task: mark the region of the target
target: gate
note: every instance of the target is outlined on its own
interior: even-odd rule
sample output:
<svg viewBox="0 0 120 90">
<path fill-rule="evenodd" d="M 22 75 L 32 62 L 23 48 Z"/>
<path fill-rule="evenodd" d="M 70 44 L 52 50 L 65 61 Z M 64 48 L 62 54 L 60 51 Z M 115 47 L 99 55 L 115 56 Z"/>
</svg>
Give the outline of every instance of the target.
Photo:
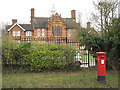
<svg viewBox="0 0 120 90">
<path fill-rule="evenodd" d="M 94 54 L 92 54 L 87 50 L 81 49 L 80 46 L 80 42 L 71 41 L 67 40 L 67 44 L 72 45 L 78 47 L 76 48 L 80 50 L 80 57 L 82 57 L 82 61 L 81 59 L 82 63 L 83 64 L 79 66 L 87 68 L 90 67 L 95 67 L 96 65 L 96 58 L 92 55 Z M 80 59 L 79 56 L 76 58 Z"/>
<path fill-rule="evenodd" d="M 84 51 L 87 53 L 85 54 L 81 54 L 82 58 L 82 62 L 83 60 L 81 67 L 87 67 L 85 68 L 90 67 L 95 67 L 96 65 L 96 58 L 92 55 L 94 54 L 90 54 L 88 50 Z"/>
</svg>

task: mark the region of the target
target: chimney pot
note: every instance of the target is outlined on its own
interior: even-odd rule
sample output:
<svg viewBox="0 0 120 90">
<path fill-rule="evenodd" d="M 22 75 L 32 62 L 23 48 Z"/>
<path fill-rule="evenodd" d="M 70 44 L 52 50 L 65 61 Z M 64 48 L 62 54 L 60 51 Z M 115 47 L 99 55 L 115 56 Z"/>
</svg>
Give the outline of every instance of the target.
<svg viewBox="0 0 120 90">
<path fill-rule="evenodd" d="M 33 17 L 34 19 L 34 10 L 35 12 L 34 8 L 31 8 L 31 24 L 32 22 Z"/>
<path fill-rule="evenodd" d="M 17 23 L 17 19 L 12 19 L 12 25 L 16 23 Z"/>
<path fill-rule="evenodd" d="M 87 28 L 90 29 L 91 27 L 91 23 L 89 22 L 87 22 Z"/>
<path fill-rule="evenodd" d="M 76 10 L 72 10 L 71 13 L 71 18 L 75 19 L 76 21 Z"/>
</svg>

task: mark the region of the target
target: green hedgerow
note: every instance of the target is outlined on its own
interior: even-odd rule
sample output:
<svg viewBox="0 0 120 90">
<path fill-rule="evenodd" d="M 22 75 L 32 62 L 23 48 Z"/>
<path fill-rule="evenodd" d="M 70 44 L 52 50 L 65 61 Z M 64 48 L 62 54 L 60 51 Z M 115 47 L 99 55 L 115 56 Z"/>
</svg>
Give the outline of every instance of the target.
<svg viewBox="0 0 120 90">
<path fill-rule="evenodd" d="M 73 46 L 67 45 L 63 45 L 52 43 L 37 41 L 31 41 L 33 42 L 26 43 L 22 43 L 16 44 L 12 42 L 12 44 L 11 43 L 7 42 L 8 45 L 5 46 L 4 45 L 3 52 L 3 56 L 6 58 L 3 58 L 4 64 L 8 64 L 12 63 L 12 64 L 16 65 L 18 64 L 22 66 L 22 65 L 27 64 L 28 68 L 33 71 L 40 71 L 44 69 L 63 69 L 68 65 L 74 62 L 74 57 L 76 54 L 76 50 Z M 6 44 L 6 43 L 5 41 L 4 44 Z M 7 63 L 5 62 L 10 61 Z M 8 44 L 10 44 L 12 45 L 10 45 Z"/>
</svg>

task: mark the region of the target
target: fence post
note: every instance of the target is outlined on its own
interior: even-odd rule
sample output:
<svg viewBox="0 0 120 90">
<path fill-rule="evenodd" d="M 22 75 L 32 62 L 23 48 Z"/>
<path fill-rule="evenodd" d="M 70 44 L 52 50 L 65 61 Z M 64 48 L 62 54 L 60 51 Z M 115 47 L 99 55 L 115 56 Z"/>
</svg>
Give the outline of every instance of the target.
<svg viewBox="0 0 120 90">
<path fill-rule="evenodd" d="M 88 67 L 90 67 L 90 63 L 89 56 L 89 49 L 88 51 Z"/>
<path fill-rule="evenodd" d="M 66 45 L 67 43 L 67 36 L 66 38 Z"/>
</svg>

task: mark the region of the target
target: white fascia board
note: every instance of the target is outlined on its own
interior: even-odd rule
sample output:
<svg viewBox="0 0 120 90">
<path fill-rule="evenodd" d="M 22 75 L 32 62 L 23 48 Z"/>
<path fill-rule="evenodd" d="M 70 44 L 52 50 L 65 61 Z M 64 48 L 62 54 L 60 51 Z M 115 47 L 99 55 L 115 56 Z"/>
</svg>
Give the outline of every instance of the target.
<svg viewBox="0 0 120 90">
<path fill-rule="evenodd" d="M 93 30 L 100 35 L 100 33 L 96 30 L 94 28 L 92 29 L 87 33 L 91 33 L 92 31 Z"/>
<path fill-rule="evenodd" d="M 16 25 L 24 31 L 26 30 L 17 23 L 16 23 L 7 30 L 9 31 L 14 27 L 16 26 Z"/>
</svg>

